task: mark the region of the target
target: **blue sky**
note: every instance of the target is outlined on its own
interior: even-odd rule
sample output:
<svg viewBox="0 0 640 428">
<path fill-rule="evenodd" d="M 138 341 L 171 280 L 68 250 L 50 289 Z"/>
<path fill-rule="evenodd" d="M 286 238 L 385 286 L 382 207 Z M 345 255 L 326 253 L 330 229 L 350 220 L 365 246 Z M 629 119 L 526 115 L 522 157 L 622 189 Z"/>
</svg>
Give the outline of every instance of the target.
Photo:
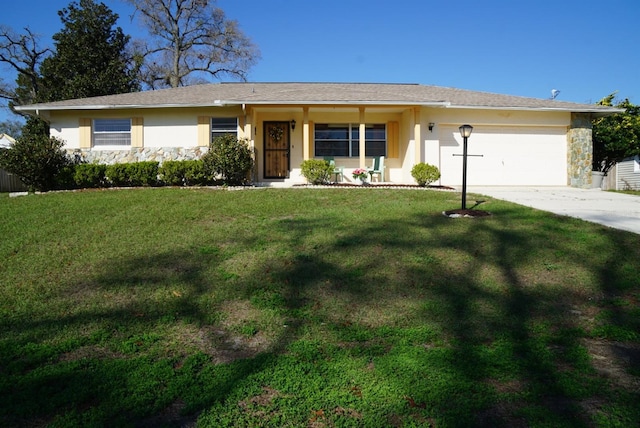
<svg viewBox="0 0 640 428">
<path fill-rule="evenodd" d="M 610 0 L 606 2 L 591 0 L 437 0 L 217 0 L 229 18 L 238 20 L 241 28 L 260 49 L 262 58 L 249 74 L 249 81 L 287 81 L 417 83 L 540 98 L 550 98 L 552 88 L 560 90 L 559 100 L 587 103 L 595 102 L 614 91 L 640 105 L 640 32 L 636 29 L 640 16 L 640 2 L 636 0 Z M 41 35 L 43 43 L 50 44 L 52 35 L 63 27 L 56 12 L 69 4 L 69 0 L 28 0 L 10 2 L 3 6 L 0 23 L 19 31 L 26 26 Z M 119 25 L 132 37 L 143 37 L 144 33 L 129 17 L 134 10 L 121 0 L 104 0 L 105 4 L 120 15 Z M 12 81 L 14 77 L 4 67 L 0 71 L 5 80 Z M 7 112 L 0 111 L 0 120 L 4 120 Z"/>
</svg>

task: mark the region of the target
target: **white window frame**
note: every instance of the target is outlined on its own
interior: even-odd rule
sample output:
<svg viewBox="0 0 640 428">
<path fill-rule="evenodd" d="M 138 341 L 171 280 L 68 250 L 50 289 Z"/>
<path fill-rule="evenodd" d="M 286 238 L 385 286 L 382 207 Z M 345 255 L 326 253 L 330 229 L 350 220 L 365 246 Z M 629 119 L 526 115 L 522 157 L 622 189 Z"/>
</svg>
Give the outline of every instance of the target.
<svg viewBox="0 0 640 428">
<path fill-rule="evenodd" d="M 636 155 L 633 160 L 634 164 L 634 173 L 640 173 L 640 155 Z"/>
<path fill-rule="evenodd" d="M 100 118 L 92 120 L 92 147 L 103 150 L 125 150 L 131 148 L 132 130 L 132 120 L 129 118 Z M 98 130 L 100 122 L 109 122 L 109 121 L 121 126 L 128 122 L 128 130 Z M 126 143 L 124 144 L 105 144 L 99 141 L 101 136 L 108 136 L 106 135 L 115 136 L 120 135 Z"/>
</svg>

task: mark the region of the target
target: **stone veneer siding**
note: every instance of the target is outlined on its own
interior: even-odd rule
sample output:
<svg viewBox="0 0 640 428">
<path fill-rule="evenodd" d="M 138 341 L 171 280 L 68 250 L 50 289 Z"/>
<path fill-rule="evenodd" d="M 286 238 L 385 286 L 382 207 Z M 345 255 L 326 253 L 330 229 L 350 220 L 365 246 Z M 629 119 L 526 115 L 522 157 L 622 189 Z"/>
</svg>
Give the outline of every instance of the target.
<svg viewBox="0 0 640 428">
<path fill-rule="evenodd" d="M 145 161 L 156 161 L 161 163 L 167 160 L 190 160 L 199 159 L 208 151 L 208 147 L 179 148 L 177 147 L 147 147 L 143 148 L 134 148 L 122 150 L 75 149 L 67 150 L 70 155 L 78 157 L 83 161 L 89 163 L 111 164 L 122 163 L 129 163 Z"/>
<path fill-rule="evenodd" d="M 568 148 L 568 185 L 580 188 L 587 188 L 591 187 L 592 177 L 592 151 L 593 147 L 592 136 L 592 127 L 591 116 L 588 114 L 572 113 L 570 128 L 567 135 Z"/>
</svg>

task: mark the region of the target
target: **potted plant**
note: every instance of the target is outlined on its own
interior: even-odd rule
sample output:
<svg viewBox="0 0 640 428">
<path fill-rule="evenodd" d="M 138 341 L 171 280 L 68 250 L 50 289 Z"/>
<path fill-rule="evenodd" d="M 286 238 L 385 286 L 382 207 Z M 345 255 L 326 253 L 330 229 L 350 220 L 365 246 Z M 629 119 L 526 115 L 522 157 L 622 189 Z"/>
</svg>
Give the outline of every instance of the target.
<svg viewBox="0 0 640 428">
<path fill-rule="evenodd" d="M 366 184 L 366 181 L 369 174 L 367 170 L 363 168 L 356 168 L 352 173 L 354 180 L 358 180 L 359 179 L 363 185 Z"/>
</svg>

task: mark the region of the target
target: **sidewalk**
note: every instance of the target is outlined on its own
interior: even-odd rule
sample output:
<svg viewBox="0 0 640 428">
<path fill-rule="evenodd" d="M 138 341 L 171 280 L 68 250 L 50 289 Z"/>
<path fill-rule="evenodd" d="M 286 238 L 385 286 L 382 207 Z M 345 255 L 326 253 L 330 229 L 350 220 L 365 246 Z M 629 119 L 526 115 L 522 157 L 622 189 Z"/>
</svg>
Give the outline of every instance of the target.
<svg viewBox="0 0 640 428">
<path fill-rule="evenodd" d="M 595 189 L 581 189 L 569 187 L 517 187 L 471 186 L 467 188 L 467 193 L 476 193 L 561 215 L 571 216 L 610 227 L 635 233 L 640 234 L 640 196 L 629 195 Z"/>
</svg>

